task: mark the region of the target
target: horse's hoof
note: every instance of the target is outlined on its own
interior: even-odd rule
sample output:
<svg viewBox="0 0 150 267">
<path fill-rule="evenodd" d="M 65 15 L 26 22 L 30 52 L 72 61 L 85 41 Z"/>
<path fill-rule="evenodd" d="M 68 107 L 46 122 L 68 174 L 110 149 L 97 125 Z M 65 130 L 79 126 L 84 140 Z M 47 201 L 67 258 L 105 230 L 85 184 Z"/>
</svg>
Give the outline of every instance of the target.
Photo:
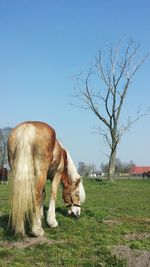
<svg viewBox="0 0 150 267">
<path fill-rule="evenodd" d="M 44 231 L 42 227 L 34 227 L 32 230 L 32 232 L 33 236 L 38 237 L 40 237 L 44 235 Z"/>
<path fill-rule="evenodd" d="M 58 226 L 58 222 L 55 220 L 48 220 L 47 222 L 50 227 L 53 228 L 57 227 Z"/>
</svg>

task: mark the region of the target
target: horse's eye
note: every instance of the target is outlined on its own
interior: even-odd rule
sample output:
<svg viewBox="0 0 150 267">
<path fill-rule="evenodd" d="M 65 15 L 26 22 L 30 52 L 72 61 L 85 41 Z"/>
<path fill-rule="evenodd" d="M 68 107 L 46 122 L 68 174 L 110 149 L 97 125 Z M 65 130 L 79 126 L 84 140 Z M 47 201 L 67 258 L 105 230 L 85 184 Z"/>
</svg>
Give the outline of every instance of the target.
<svg viewBox="0 0 150 267">
<path fill-rule="evenodd" d="M 78 197 L 79 197 L 79 193 L 80 192 L 76 191 L 75 196 Z"/>
</svg>

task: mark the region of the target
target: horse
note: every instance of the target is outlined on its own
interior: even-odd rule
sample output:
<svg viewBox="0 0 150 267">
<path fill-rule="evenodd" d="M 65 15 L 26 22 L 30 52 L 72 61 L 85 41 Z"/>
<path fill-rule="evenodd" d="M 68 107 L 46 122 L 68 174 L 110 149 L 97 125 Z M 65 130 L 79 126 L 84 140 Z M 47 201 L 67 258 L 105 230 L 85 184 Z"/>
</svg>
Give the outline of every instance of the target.
<svg viewBox="0 0 150 267">
<path fill-rule="evenodd" d="M 150 178 L 150 171 L 146 171 L 148 172 L 143 172 L 142 177 L 145 178 L 145 177 Z"/>
<path fill-rule="evenodd" d="M 3 183 L 7 183 L 8 179 L 8 173 L 7 168 L 0 167 L 0 182 Z"/>
<path fill-rule="evenodd" d="M 44 188 L 48 177 L 51 179 L 51 192 L 48 212 L 47 215 L 47 222 L 50 227 L 55 227 L 59 225 L 56 219 L 55 209 L 55 205 L 57 194 L 57 189 L 61 180 L 63 187 L 63 199 L 69 214 L 73 214 L 75 217 L 79 217 L 81 212 L 81 205 L 85 199 L 85 192 L 81 177 L 78 173 L 76 168 L 68 151 L 57 139 L 55 130 L 51 126 L 46 123 L 38 121 L 28 121 L 20 124 L 13 128 L 8 139 L 8 159 L 11 171 L 12 179 L 12 193 L 10 217 L 10 222 L 12 230 L 16 236 L 16 234 L 25 235 L 25 224 L 28 219 L 30 225 L 32 234 L 37 237 L 45 235 L 43 230 L 41 220 L 43 216 L 43 204 L 45 192 Z"/>
</svg>

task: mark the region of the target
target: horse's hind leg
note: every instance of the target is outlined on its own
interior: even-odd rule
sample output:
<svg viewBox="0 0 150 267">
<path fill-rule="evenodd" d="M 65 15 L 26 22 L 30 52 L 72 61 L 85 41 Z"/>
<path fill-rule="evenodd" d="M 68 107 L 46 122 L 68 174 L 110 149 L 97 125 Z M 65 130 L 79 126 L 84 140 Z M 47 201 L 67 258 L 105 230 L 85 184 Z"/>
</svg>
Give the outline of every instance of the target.
<svg viewBox="0 0 150 267">
<path fill-rule="evenodd" d="M 50 199 L 49 208 L 47 216 L 47 222 L 50 227 L 57 227 L 58 225 L 58 223 L 56 219 L 55 210 L 55 204 L 57 195 L 57 191 L 58 185 L 61 179 L 61 175 L 60 173 L 56 173 L 52 182 L 51 195 Z"/>
<path fill-rule="evenodd" d="M 32 233 L 36 236 L 42 236 L 44 235 L 44 231 L 42 227 L 41 219 L 43 216 L 43 205 L 44 189 L 46 181 L 47 172 L 46 170 L 42 172 L 38 175 L 36 186 L 36 207 L 35 216 L 33 220 L 32 229 Z"/>
</svg>

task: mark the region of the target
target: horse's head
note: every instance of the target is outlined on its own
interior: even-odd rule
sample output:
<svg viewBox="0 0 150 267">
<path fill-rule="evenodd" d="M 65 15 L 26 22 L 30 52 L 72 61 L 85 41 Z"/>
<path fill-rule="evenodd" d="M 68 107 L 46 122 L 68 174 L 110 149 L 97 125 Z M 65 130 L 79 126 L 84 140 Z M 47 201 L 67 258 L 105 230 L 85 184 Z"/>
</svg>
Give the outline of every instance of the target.
<svg viewBox="0 0 150 267">
<path fill-rule="evenodd" d="M 75 181 L 70 182 L 63 180 L 63 197 L 65 204 L 68 209 L 68 214 L 70 215 L 74 215 L 75 217 L 79 217 L 81 212 L 81 204 L 84 202 L 85 198 L 85 193 L 84 188 L 82 182 L 83 181 L 79 178 Z"/>
</svg>

